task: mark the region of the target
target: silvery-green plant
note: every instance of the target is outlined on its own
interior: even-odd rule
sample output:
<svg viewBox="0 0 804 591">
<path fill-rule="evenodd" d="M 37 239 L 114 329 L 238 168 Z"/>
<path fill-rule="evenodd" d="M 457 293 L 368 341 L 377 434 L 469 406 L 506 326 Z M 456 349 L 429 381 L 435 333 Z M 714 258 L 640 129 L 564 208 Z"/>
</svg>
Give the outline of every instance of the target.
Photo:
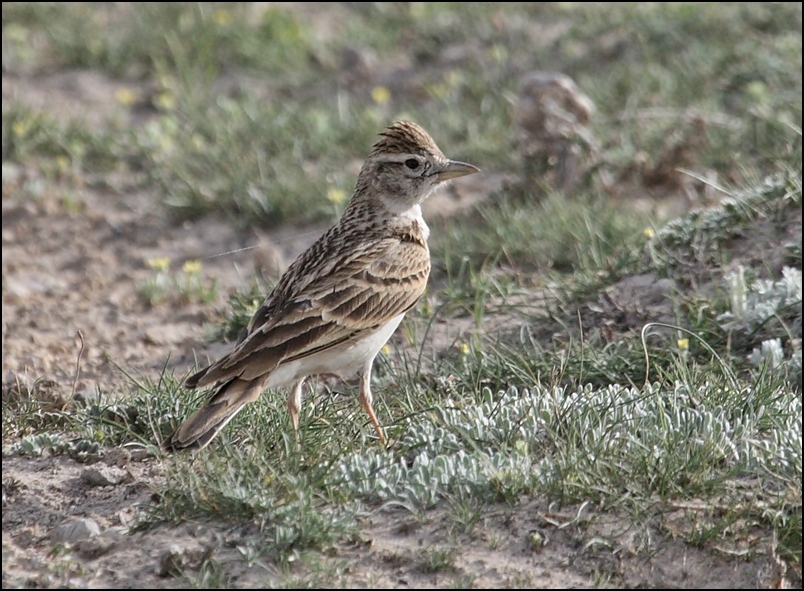
<svg viewBox="0 0 804 591">
<path fill-rule="evenodd" d="M 739 266 L 737 270 L 726 275 L 728 284 L 731 304 L 731 310 L 719 316 L 718 321 L 726 328 L 736 328 L 751 331 L 757 328 L 769 319 L 784 309 L 796 305 L 800 305 L 802 300 L 802 274 L 800 270 L 786 266 L 782 272 L 782 278 L 777 281 L 757 279 L 751 286 L 747 286 L 743 267 Z"/>
<path fill-rule="evenodd" d="M 790 342 L 791 354 L 786 358 L 782 339 L 778 337 L 763 341 L 759 347 L 753 349 L 748 358 L 751 363 L 758 367 L 766 366 L 771 369 L 779 369 L 785 367 L 800 376 L 802 320 L 801 308 L 802 296 L 802 274 L 800 270 L 786 266 L 782 272 L 782 278 L 776 281 L 760 279 L 753 282 L 750 286 L 746 283 L 744 269 L 739 267 L 734 271 L 726 276 L 731 305 L 730 311 L 720 315 L 718 321 L 724 329 L 741 331 L 748 334 L 757 330 L 775 317 L 780 318 L 784 315 L 788 320 L 785 326 L 785 332 Z"/>
<path fill-rule="evenodd" d="M 714 466 L 728 467 L 729 472 L 775 472 L 783 479 L 799 477 L 801 468 L 801 399 L 791 391 L 778 392 L 773 398 L 786 422 L 776 426 L 770 438 L 762 416 L 726 408 L 719 402 L 721 394 L 749 401 L 759 396 L 748 385 L 743 392 L 721 392 L 731 386 L 709 383 L 692 386 L 680 382 L 671 388 L 655 384 L 639 389 L 614 385 L 597 390 L 587 387 L 574 391 L 563 388 L 511 388 L 495 395 L 486 388 L 481 404 L 458 407 L 449 401 L 430 414 L 408 419 L 399 448 L 411 451 L 404 458 L 372 450 L 355 452 L 344 457 L 334 476 L 339 487 L 361 498 L 404 506 L 417 513 L 428 510 L 443 497 L 514 501 L 521 495 L 563 486 L 573 490 L 609 490 L 615 495 L 618 488 L 672 494 L 675 481 L 697 472 L 700 479 L 716 478 Z"/>
</svg>

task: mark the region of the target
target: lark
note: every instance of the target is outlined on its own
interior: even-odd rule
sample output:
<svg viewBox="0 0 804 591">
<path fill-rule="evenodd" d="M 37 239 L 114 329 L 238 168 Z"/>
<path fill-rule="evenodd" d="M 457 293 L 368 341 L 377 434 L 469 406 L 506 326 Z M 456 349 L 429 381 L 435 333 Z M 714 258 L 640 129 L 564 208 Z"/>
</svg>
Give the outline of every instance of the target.
<svg viewBox="0 0 804 591">
<path fill-rule="evenodd" d="M 387 440 L 372 406 L 371 377 L 374 359 L 425 290 L 430 271 L 429 230 L 422 216 L 421 204 L 438 187 L 451 179 L 480 172 L 474 165 L 447 159 L 427 132 L 414 122 L 399 121 L 384 129 L 358 174 L 355 191 L 340 220 L 293 262 L 249 322 L 247 330 L 230 353 L 186 379 L 186 388 L 213 388 L 210 398 L 162 444 L 167 451 L 203 449 L 245 405 L 258 399 L 265 389 L 291 386 L 287 405 L 294 433 L 298 434 L 303 385 L 308 376 L 323 374 L 359 377 L 359 399 L 383 445 Z"/>
</svg>

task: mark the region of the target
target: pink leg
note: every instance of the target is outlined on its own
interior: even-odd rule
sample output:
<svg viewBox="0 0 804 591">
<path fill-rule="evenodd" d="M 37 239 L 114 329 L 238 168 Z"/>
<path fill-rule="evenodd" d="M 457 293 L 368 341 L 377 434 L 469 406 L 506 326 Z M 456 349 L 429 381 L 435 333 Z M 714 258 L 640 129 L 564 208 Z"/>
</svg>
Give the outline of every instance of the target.
<svg viewBox="0 0 804 591">
<path fill-rule="evenodd" d="M 373 399 L 370 387 L 371 373 L 373 361 L 360 373 L 361 380 L 359 397 L 361 404 L 367 413 L 373 424 L 379 438 L 382 444 L 386 445 L 387 441 L 382 428 L 380 425 L 372 406 Z"/>
</svg>

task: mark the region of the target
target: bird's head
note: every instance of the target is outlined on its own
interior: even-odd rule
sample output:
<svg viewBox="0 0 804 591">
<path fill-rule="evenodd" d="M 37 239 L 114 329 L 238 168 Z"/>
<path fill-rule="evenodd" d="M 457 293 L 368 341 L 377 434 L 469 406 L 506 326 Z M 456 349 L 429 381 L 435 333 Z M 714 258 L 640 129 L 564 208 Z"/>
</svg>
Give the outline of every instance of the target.
<svg viewBox="0 0 804 591">
<path fill-rule="evenodd" d="M 392 212 L 400 213 L 422 203 L 438 186 L 451 179 L 479 172 L 478 168 L 470 164 L 448 159 L 425 130 L 415 123 L 408 121 L 397 121 L 383 131 L 364 164 L 359 175 L 356 195 L 376 197 Z"/>
</svg>

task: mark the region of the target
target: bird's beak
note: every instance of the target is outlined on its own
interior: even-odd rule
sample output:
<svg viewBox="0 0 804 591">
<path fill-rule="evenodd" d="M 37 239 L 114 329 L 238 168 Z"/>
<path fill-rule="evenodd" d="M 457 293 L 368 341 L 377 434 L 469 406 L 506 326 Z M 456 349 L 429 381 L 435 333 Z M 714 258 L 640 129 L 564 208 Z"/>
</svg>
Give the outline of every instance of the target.
<svg viewBox="0 0 804 591">
<path fill-rule="evenodd" d="M 440 170 L 436 175 L 437 179 L 439 182 L 480 172 L 480 169 L 470 164 L 457 161 L 448 161 L 447 165 Z"/>
</svg>

